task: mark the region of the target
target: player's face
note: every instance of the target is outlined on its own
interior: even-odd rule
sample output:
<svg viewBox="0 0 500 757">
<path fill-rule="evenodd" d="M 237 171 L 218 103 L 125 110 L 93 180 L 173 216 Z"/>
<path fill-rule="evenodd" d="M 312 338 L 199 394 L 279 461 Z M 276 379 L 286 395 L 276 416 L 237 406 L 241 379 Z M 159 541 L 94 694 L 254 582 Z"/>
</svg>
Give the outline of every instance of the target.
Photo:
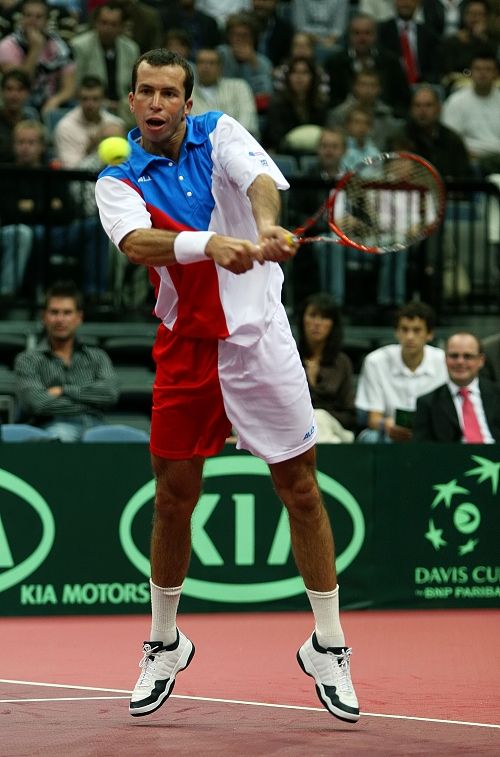
<svg viewBox="0 0 500 757">
<path fill-rule="evenodd" d="M 304 332 L 306 340 L 310 346 L 321 344 L 325 343 L 333 327 L 333 320 L 321 314 L 319 310 L 314 305 L 308 305 L 304 314 Z"/>
<path fill-rule="evenodd" d="M 43 322 L 49 339 L 56 340 L 66 340 L 72 338 L 82 321 L 82 313 L 77 308 L 74 299 L 70 297 L 54 297 L 49 300 L 43 316 Z"/>
<path fill-rule="evenodd" d="M 480 351 L 478 342 L 472 335 L 466 334 L 459 334 L 452 337 L 448 340 L 446 351 L 446 362 L 449 375 L 451 380 L 459 386 L 466 386 L 477 376 L 485 361 L 484 356 Z"/>
<path fill-rule="evenodd" d="M 129 94 L 130 111 L 134 113 L 137 125 L 142 135 L 142 141 L 144 149 L 155 154 L 164 154 L 176 158 L 184 136 L 186 125 L 185 120 L 192 107 L 192 99 L 186 101 L 184 88 L 185 72 L 181 66 L 151 66 L 144 61 L 139 65 L 135 91 Z"/>
<path fill-rule="evenodd" d="M 432 339 L 433 334 L 429 331 L 425 320 L 417 317 L 413 318 L 402 317 L 399 321 L 396 331 L 396 337 L 405 355 L 417 355 L 421 353 L 426 343 Z"/>
</svg>

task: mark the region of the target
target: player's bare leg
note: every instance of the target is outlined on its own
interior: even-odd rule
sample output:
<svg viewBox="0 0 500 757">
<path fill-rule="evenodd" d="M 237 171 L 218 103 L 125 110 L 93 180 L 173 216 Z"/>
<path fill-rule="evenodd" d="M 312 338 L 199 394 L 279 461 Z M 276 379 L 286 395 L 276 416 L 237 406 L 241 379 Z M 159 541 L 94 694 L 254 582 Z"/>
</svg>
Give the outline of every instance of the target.
<svg viewBox="0 0 500 757">
<path fill-rule="evenodd" d="M 198 457 L 189 460 L 171 461 L 153 455 L 152 460 L 156 481 L 155 509 L 151 541 L 151 585 L 152 627 L 149 641 L 144 642 L 144 654 L 140 664 L 142 671 L 131 698 L 129 710 L 133 716 L 147 715 L 159 708 L 169 696 L 173 689 L 177 673 L 188 666 L 194 654 L 194 645 L 176 626 L 177 608 L 191 553 L 191 517 L 200 495 L 203 459 Z"/>
<path fill-rule="evenodd" d="M 323 705 L 335 716 L 350 723 L 359 720 L 359 707 L 350 676 L 350 661 L 351 649 L 346 646 L 339 616 L 338 589 L 336 577 L 334 541 L 328 515 L 324 506 L 316 479 L 315 449 L 310 450 L 290 460 L 270 466 L 272 478 L 277 492 L 288 511 L 293 552 L 297 566 L 303 578 L 316 622 L 315 631 L 297 652 L 297 659 L 302 669 L 315 680 L 317 693 Z"/>
</svg>

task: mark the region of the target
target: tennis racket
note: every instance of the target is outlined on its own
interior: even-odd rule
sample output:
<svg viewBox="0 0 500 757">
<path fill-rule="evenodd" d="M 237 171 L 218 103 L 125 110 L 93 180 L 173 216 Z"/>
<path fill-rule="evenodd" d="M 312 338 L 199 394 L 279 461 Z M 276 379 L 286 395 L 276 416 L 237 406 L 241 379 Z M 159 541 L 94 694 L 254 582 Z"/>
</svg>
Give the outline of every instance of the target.
<svg viewBox="0 0 500 757">
<path fill-rule="evenodd" d="M 446 200 L 444 184 L 436 168 L 420 156 L 409 152 L 392 152 L 365 159 L 342 176 L 319 209 L 303 224 L 291 232 L 295 244 L 306 244 L 322 241 L 350 247 L 366 253 L 379 254 L 401 251 L 426 239 L 440 226 L 444 215 Z M 321 233 L 315 236 L 315 227 L 324 228 L 324 220 L 333 235 Z"/>
</svg>

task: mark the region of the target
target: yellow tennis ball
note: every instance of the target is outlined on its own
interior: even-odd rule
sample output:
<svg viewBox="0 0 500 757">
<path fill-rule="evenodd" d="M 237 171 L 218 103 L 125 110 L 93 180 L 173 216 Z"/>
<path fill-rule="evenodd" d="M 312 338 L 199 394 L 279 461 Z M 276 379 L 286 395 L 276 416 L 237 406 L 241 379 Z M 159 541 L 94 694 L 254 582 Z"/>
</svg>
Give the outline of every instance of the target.
<svg viewBox="0 0 500 757">
<path fill-rule="evenodd" d="M 118 165 L 127 159 L 130 154 L 130 147 L 128 141 L 122 137 L 115 136 L 106 138 L 99 143 L 98 148 L 98 154 L 102 162 L 109 165 Z"/>
</svg>

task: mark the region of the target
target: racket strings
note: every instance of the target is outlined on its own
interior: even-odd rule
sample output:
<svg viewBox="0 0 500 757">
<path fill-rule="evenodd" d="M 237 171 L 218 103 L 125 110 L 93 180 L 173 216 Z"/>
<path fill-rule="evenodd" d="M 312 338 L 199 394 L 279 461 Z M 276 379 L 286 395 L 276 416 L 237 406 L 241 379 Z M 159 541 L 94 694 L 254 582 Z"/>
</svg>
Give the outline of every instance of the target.
<svg viewBox="0 0 500 757">
<path fill-rule="evenodd" d="M 440 204 L 439 189 L 434 177 L 427 168 L 413 159 L 396 156 L 377 163 L 363 165 L 360 170 L 350 174 L 338 190 L 333 202 L 328 206 L 328 222 L 331 229 L 338 231 L 350 241 L 381 252 L 403 250 L 427 237 L 430 229 L 437 221 Z"/>
</svg>

